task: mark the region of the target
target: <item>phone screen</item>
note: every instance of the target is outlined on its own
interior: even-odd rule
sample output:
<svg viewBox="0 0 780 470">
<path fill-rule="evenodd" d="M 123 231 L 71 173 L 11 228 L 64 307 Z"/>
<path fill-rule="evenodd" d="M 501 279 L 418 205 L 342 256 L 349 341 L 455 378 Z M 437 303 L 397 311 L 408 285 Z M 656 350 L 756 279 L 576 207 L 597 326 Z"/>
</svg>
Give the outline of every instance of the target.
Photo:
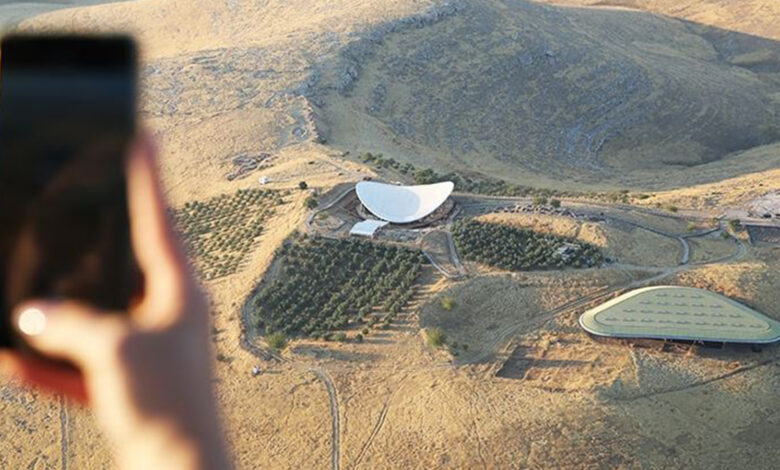
<svg viewBox="0 0 780 470">
<path fill-rule="evenodd" d="M 138 275 L 131 249 L 127 208 L 124 160 L 135 130 L 136 74 L 136 54 L 133 41 L 125 37 L 13 36 L 3 39 L 0 54 L 0 309 L 0 347 L 16 345 L 9 322 L 13 307 L 23 300 L 34 298 L 76 299 L 109 310 L 126 308 L 137 286 Z"/>
</svg>

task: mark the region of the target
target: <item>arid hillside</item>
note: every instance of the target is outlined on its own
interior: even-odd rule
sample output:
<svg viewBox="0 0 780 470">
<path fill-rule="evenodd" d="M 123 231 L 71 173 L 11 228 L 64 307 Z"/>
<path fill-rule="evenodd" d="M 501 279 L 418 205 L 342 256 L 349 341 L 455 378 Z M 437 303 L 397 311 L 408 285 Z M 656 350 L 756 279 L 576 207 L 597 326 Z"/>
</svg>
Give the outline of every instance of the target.
<svg viewBox="0 0 780 470">
<path fill-rule="evenodd" d="M 374 150 L 420 166 L 496 175 L 517 183 L 555 187 L 563 181 L 571 187 L 669 189 L 772 168 L 766 159 L 742 155 L 748 150 L 780 140 L 780 45 L 771 33 L 771 4 L 766 15 L 723 3 L 717 21 L 700 18 L 709 2 L 690 2 L 690 8 L 673 9 L 670 2 L 635 2 L 653 12 L 616 8 L 577 8 L 517 0 L 372 2 L 355 0 L 328 3 L 327 7 L 302 1 L 256 4 L 199 2 L 130 2 L 55 12 L 25 24 L 26 28 L 120 29 L 138 33 L 144 47 L 145 114 L 177 158 L 186 158 L 194 174 L 221 172 L 230 159 L 255 147 L 268 152 L 313 141 L 352 155 Z M 177 192 L 196 194 L 177 185 Z"/>
<path fill-rule="evenodd" d="M 778 80 L 780 44 L 775 41 L 648 13 L 621 9 L 558 7 L 520 1 L 459 2 L 453 15 L 432 25 L 385 35 L 367 33 L 367 39 L 343 50 L 342 59 L 354 77 L 350 82 L 325 95 L 323 113 L 332 128 L 331 143 L 344 150 L 380 148 L 386 153 L 431 166 L 466 169 L 495 174 L 521 182 L 555 186 L 563 178 L 580 183 L 652 188 L 667 187 L 701 178 L 700 165 L 716 166 L 737 158 L 741 152 L 780 139 Z M 750 161 L 731 169 L 737 173 L 759 170 L 762 163 Z"/>
<path fill-rule="evenodd" d="M 780 29 L 777 25 L 777 19 L 780 15 L 780 3 L 773 0 L 533 0 L 542 3 L 572 6 L 586 6 L 608 8 L 627 8 L 644 10 L 725 29 L 762 37 L 780 40 Z"/>
<path fill-rule="evenodd" d="M 310 145 L 321 140 L 319 112 L 309 95 L 315 84 L 326 79 L 325 65 L 363 29 L 399 20 L 429 10 L 434 2 L 414 0 L 383 2 L 355 0 L 321 3 L 300 0 L 257 2 L 190 0 L 144 0 L 122 2 L 55 11 L 20 23 L 21 30 L 127 31 L 137 36 L 141 47 L 143 95 L 142 115 L 164 149 L 163 166 L 171 197 L 181 201 L 215 194 L 225 189 L 225 175 L 231 171 L 233 160 L 241 155 L 276 154 L 281 151 L 322 153 L 322 148 Z"/>
<path fill-rule="evenodd" d="M 661 342 L 596 341 L 576 321 L 582 312 L 630 288 L 667 283 L 710 288 L 779 319 L 780 230 L 772 229 L 766 246 L 751 246 L 729 211 L 761 214 L 780 206 L 780 49 L 775 0 L 639 0 L 544 2 L 513 0 L 134 0 L 106 3 L 71 1 L 84 7 L 40 13 L 64 2 L 0 4 L 0 16 L 24 30 L 127 31 L 137 35 L 141 48 L 142 118 L 158 141 L 164 189 L 211 304 L 215 387 L 237 468 L 316 469 L 483 468 L 779 468 L 780 346 L 710 348 Z M 5 380 L 0 381 L 0 469 L 110 469 L 112 456 L 88 411 Z M 438 172 L 499 179 L 562 191 L 627 189 L 580 198 L 458 194 L 450 198 L 457 209 L 428 227 L 388 227 L 376 238 L 351 247 L 336 243 L 364 215 L 351 189 L 365 177 L 412 183 L 416 176 L 403 163 Z M 426 258 L 397 294 L 385 279 L 392 302 L 361 284 L 376 266 L 410 266 L 408 259 L 366 249 L 368 244 L 402 246 Z M 292 329 L 286 349 L 273 349 L 265 325 L 299 321 L 310 299 L 326 303 L 340 322 L 307 316 L 316 328 L 306 338 Z M 525 253 L 528 243 L 505 243 L 513 238 L 452 237 L 457 223 L 475 221 L 505 226 L 475 233 L 525 234 L 540 249 Z M 546 239 L 576 243 L 573 262 L 549 264 L 555 245 L 539 242 Z M 482 251 L 521 260 L 527 264 L 512 270 L 467 254 Z M 285 298 L 257 297 L 273 281 Z M 394 159 L 395 167 L 377 165 L 377 154 Z M 361 254 L 339 263 L 347 248 Z"/>
</svg>

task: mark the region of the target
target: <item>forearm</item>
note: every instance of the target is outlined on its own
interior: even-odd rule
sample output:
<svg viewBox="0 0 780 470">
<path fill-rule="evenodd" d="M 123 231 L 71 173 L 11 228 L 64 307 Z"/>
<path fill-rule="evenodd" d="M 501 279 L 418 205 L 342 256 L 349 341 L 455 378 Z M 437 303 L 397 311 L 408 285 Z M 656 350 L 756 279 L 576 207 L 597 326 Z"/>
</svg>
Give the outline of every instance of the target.
<svg viewBox="0 0 780 470">
<path fill-rule="evenodd" d="M 205 422 L 195 425 L 191 423 L 176 423 L 169 421 L 161 421 L 147 424 L 130 439 L 116 443 L 117 467 L 124 470 L 147 469 L 184 470 L 227 469 L 232 468 L 228 458 L 220 427 L 215 418 L 209 427 Z"/>
</svg>

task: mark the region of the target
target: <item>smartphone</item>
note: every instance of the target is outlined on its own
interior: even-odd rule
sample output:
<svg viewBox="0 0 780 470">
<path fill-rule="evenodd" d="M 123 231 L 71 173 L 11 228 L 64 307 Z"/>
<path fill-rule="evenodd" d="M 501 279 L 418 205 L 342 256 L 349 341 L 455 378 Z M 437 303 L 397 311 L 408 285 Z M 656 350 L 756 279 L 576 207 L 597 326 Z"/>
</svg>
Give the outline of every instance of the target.
<svg viewBox="0 0 780 470">
<path fill-rule="evenodd" d="M 136 128 L 137 53 L 133 40 L 125 36 L 14 35 L 3 38 L 0 50 L 0 347 L 24 347 L 11 326 L 11 315 L 15 306 L 27 299 L 72 299 L 90 303 L 101 309 L 119 311 L 126 309 L 139 288 L 139 275 L 131 247 L 125 176 L 125 159 Z"/>
</svg>

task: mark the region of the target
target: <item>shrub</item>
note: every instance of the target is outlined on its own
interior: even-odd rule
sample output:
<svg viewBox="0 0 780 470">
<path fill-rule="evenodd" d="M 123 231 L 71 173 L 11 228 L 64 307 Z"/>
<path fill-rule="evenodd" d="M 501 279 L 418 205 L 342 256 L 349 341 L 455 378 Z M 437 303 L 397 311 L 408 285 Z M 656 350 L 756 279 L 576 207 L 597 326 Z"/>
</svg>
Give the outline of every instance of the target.
<svg viewBox="0 0 780 470">
<path fill-rule="evenodd" d="M 358 333 L 354 338 L 355 342 L 360 343 L 362 343 L 364 340 L 364 336 L 360 333 Z"/>
<path fill-rule="evenodd" d="M 674 213 L 678 212 L 679 208 L 677 206 L 673 205 L 669 204 L 671 205 L 667 205 L 666 208 L 667 210 Z"/>
<path fill-rule="evenodd" d="M 317 199 L 311 196 L 306 199 L 305 203 L 305 207 L 308 209 L 312 209 L 317 208 L 319 204 Z"/>
<path fill-rule="evenodd" d="M 203 201 L 189 201 L 179 208 L 170 211 L 173 224 L 180 233 L 186 249 L 189 254 L 198 273 L 206 280 L 210 280 L 237 272 L 243 259 L 251 249 L 256 239 L 263 232 L 263 223 L 273 212 L 272 207 L 284 202 L 276 191 L 257 189 L 241 189 L 232 194 L 225 194 Z"/>
<path fill-rule="evenodd" d="M 740 231 L 742 229 L 742 225 L 740 220 L 736 219 L 732 219 L 728 221 L 728 226 L 731 231 L 736 232 Z"/>
<path fill-rule="evenodd" d="M 306 181 L 302 181 L 298 183 L 298 185 L 299 189 L 304 190 L 306 190 L 308 187 L 308 183 L 307 185 Z"/>
<path fill-rule="evenodd" d="M 427 339 L 428 344 L 433 347 L 440 347 L 446 343 L 446 335 L 440 327 L 436 327 L 426 331 Z"/>
<path fill-rule="evenodd" d="M 456 305 L 456 302 L 454 298 L 450 297 L 443 297 L 440 302 L 441 308 L 447 311 L 451 311 Z"/>
<path fill-rule="evenodd" d="M 344 332 L 338 332 L 333 335 L 333 340 L 339 342 L 344 342 L 347 340 L 347 336 L 346 335 Z"/>
<path fill-rule="evenodd" d="M 550 205 L 554 208 L 560 208 L 561 206 L 561 201 L 558 199 L 551 199 L 550 201 Z"/>
<path fill-rule="evenodd" d="M 548 201 L 547 197 L 543 196 L 539 195 L 541 196 L 535 196 L 533 199 L 533 205 L 536 206 L 541 206 L 546 205 Z"/>
<path fill-rule="evenodd" d="M 276 332 L 266 336 L 266 340 L 271 348 L 278 351 L 283 350 L 287 345 L 288 339 L 286 334 L 282 332 Z"/>
<path fill-rule="evenodd" d="M 369 313 L 377 306 L 384 305 L 393 311 L 399 310 L 409 299 L 408 294 L 420 271 L 423 259 L 419 252 L 398 246 L 384 245 L 351 239 L 335 240 L 300 235 L 283 244 L 276 254 L 279 271 L 278 278 L 263 284 L 249 304 L 251 319 L 259 330 L 266 328 L 291 334 L 309 335 L 342 329 L 350 323 L 362 318 L 372 326 L 377 323 L 377 318 Z"/>
<path fill-rule="evenodd" d="M 224 362 L 228 363 L 232 362 L 233 359 L 230 357 L 222 353 L 218 353 L 216 356 L 216 359 L 221 362 Z"/>
<path fill-rule="evenodd" d="M 516 271 L 527 269 L 554 268 L 565 266 L 597 266 L 603 262 L 603 254 L 598 247 L 572 238 L 540 233 L 507 225 L 481 222 L 474 220 L 462 220 L 455 223 L 453 230 L 453 236 L 457 250 L 465 259 L 507 270 Z M 573 246 L 575 252 L 558 255 L 559 250 L 567 244 Z"/>
</svg>

